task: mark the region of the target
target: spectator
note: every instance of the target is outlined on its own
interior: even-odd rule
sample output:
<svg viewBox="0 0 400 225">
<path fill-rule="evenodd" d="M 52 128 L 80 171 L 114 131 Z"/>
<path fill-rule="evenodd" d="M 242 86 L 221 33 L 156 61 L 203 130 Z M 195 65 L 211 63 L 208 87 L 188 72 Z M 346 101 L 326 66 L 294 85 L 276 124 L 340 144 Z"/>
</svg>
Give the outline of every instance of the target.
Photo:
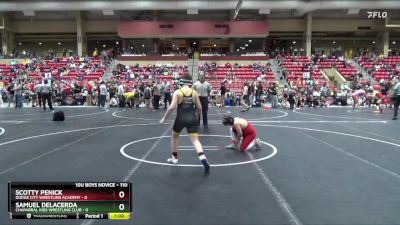
<svg viewBox="0 0 400 225">
<path fill-rule="evenodd" d="M 117 91 L 118 99 L 121 100 L 122 100 L 124 92 L 125 92 L 124 87 L 122 83 L 118 82 L 118 86 Z"/>
<path fill-rule="evenodd" d="M 3 103 L 7 100 L 6 98 L 7 94 L 4 88 L 2 87 L 0 87 L 0 107 L 1 107 Z"/>
<path fill-rule="evenodd" d="M 87 89 L 84 87 L 82 90 L 82 94 L 81 92 L 82 97 L 82 101 L 81 105 L 87 105 L 87 98 L 89 94 Z"/>
<path fill-rule="evenodd" d="M 151 102 L 152 96 L 151 85 L 150 84 L 146 85 L 146 86 L 143 91 L 143 96 L 146 107 L 147 110 L 151 110 Z"/>
<path fill-rule="evenodd" d="M 153 102 L 154 110 L 158 110 L 159 109 L 159 105 L 161 97 L 161 93 L 162 89 L 161 86 L 160 86 L 158 81 L 157 81 L 155 82 L 154 82 L 152 90 L 153 100 Z"/>
<path fill-rule="evenodd" d="M 112 81 L 111 81 L 108 86 L 108 90 L 110 97 L 110 99 L 114 97 L 117 91 L 117 88 L 114 82 Z"/>
<path fill-rule="evenodd" d="M 37 99 L 38 101 L 38 96 L 35 90 L 35 83 L 38 83 L 36 82 L 31 82 L 29 85 L 29 90 L 32 101 L 32 107 L 36 107 Z"/>
<path fill-rule="evenodd" d="M 277 88 L 276 83 L 271 83 L 270 88 L 269 86 L 268 92 L 271 98 L 271 104 L 272 108 L 277 108 L 278 106 L 278 105 Z"/>
<path fill-rule="evenodd" d="M 261 105 L 261 97 L 263 93 L 263 88 L 262 83 L 261 81 L 257 81 L 255 88 L 255 100 L 257 105 Z"/>
<path fill-rule="evenodd" d="M 220 89 L 221 101 L 221 105 L 224 106 L 225 106 L 225 102 L 226 94 L 227 90 L 225 85 L 226 83 L 227 82 L 222 82 Z"/>
<path fill-rule="evenodd" d="M 23 89 L 22 84 L 20 80 L 17 80 L 17 81 L 14 86 L 13 89 L 15 96 L 15 108 L 22 108 L 23 106 L 22 99 L 23 95 L 22 97 Z"/>
<path fill-rule="evenodd" d="M 96 47 L 92 54 L 93 57 L 97 57 L 98 55 L 98 51 Z"/>
<path fill-rule="evenodd" d="M 134 103 L 137 109 L 138 107 L 139 109 L 140 101 L 140 91 L 139 87 L 136 86 L 134 89 Z"/>
<path fill-rule="evenodd" d="M 105 107 L 105 105 L 108 93 L 107 88 L 103 80 L 100 84 L 99 89 L 98 105 L 102 107 Z"/>
<path fill-rule="evenodd" d="M 6 89 L 7 90 L 8 100 L 8 107 L 10 107 L 11 103 L 14 103 L 14 93 L 15 95 L 14 88 L 14 84 L 12 80 L 11 79 Z"/>
<path fill-rule="evenodd" d="M 250 107 L 249 102 L 249 85 L 247 81 L 245 82 L 244 83 L 243 90 L 242 94 L 241 101 L 240 103 L 246 107 L 240 111 L 243 111 L 241 112 L 248 111 L 249 111 Z"/>
</svg>

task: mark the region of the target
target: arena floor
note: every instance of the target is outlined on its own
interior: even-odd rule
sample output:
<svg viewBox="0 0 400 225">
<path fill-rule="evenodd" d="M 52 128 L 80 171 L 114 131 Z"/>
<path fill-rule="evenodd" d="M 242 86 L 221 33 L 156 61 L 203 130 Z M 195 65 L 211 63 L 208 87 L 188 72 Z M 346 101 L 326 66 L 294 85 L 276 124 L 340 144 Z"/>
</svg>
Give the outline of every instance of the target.
<svg viewBox="0 0 400 225">
<path fill-rule="evenodd" d="M 133 211 L 131 220 L 118 222 L 120 224 L 313 224 L 400 224 L 400 144 L 399 121 L 391 121 L 392 111 L 388 108 L 381 114 L 375 114 L 366 108 L 354 113 L 348 108 L 301 109 L 292 111 L 254 109 L 246 113 L 240 113 L 238 108 L 210 109 L 210 127 L 206 130 L 201 128 L 201 139 L 212 167 L 211 174 L 205 176 L 195 153 L 186 137 L 182 137 L 179 167 L 165 164 L 166 158 L 170 156 L 170 138 L 172 121 L 165 125 L 157 124 L 164 111 L 150 113 L 143 110 L 98 109 L 100 108 L 62 108 L 66 115 L 66 122 L 51 122 L 52 113 L 35 108 L 24 108 L 20 110 L 2 108 L 0 113 L 0 224 L 108 224 L 112 222 L 97 220 L 33 221 L 10 220 L 7 211 L 7 181 L 133 181 Z M 263 145 L 263 150 L 244 153 L 220 148 L 229 144 L 228 129 L 221 125 L 220 118 L 227 111 L 253 121 Z"/>
</svg>

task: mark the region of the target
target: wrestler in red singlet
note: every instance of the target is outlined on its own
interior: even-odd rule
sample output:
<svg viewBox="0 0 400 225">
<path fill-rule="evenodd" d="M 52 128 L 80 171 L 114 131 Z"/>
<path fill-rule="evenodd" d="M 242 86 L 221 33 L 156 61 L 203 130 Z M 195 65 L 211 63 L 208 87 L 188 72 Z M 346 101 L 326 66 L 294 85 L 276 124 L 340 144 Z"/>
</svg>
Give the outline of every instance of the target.
<svg viewBox="0 0 400 225">
<path fill-rule="evenodd" d="M 254 145 L 257 150 L 261 150 L 260 141 L 256 136 L 256 131 L 252 124 L 250 123 L 246 120 L 238 117 L 234 118 L 231 116 L 224 116 L 223 119 L 223 125 L 231 127 L 230 131 L 232 139 L 232 144 L 228 146 L 226 146 L 226 148 L 231 149 L 239 149 L 242 151 L 246 151 L 250 149 L 251 149 Z"/>
</svg>

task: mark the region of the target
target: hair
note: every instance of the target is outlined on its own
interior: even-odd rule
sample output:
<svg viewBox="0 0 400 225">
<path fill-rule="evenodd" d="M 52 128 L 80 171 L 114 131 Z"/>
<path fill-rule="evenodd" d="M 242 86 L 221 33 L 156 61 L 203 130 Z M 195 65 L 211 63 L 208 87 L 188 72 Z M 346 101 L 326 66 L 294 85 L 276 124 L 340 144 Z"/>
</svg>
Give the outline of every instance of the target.
<svg viewBox="0 0 400 225">
<path fill-rule="evenodd" d="M 192 76 L 190 74 L 186 73 L 186 74 L 182 76 L 180 81 L 181 85 L 186 84 L 191 85 L 192 83 Z"/>
<path fill-rule="evenodd" d="M 188 80 L 192 80 L 192 76 L 188 73 L 185 73 L 182 77 L 182 79 Z"/>
<path fill-rule="evenodd" d="M 226 115 L 224 116 L 223 117 L 222 122 L 224 126 L 230 125 L 231 127 L 234 123 L 234 118 L 230 115 Z"/>
</svg>

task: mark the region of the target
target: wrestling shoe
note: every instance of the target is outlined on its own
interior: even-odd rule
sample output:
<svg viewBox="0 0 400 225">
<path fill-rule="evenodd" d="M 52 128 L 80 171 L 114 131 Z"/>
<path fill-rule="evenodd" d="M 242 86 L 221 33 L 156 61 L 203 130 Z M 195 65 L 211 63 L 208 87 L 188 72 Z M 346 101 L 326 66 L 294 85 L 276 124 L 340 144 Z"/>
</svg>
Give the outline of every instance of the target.
<svg viewBox="0 0 400 225">
<path fill-rule="evenodd" d="M 176 159 L 176 158 L 172 156 L 172 157 L 167 159 L 167 162 L 171 164 L 178 164 L 178 159 Z"/>
<path fill-rule="evenodd" d="M 204 171 L 206 174 L 210 173 L 210 166 L 207 160 L 208 159 L 205 159 L 201 160 L 201 161 L 204 167 Z"/>
<path fill-rule="evenodd" d="M 260 140 L 258 137 L 255 142 L 255 147 L 257 151 L 260 150 L 261 150 L 261 145 Z"/>
<path fill-rule="evenodd" d="M 238 150 L 238 146 L 235 144 L 231 144 L 227 146 L 225 146 L 226 149 L 233 150 Z"/>
</svg>

